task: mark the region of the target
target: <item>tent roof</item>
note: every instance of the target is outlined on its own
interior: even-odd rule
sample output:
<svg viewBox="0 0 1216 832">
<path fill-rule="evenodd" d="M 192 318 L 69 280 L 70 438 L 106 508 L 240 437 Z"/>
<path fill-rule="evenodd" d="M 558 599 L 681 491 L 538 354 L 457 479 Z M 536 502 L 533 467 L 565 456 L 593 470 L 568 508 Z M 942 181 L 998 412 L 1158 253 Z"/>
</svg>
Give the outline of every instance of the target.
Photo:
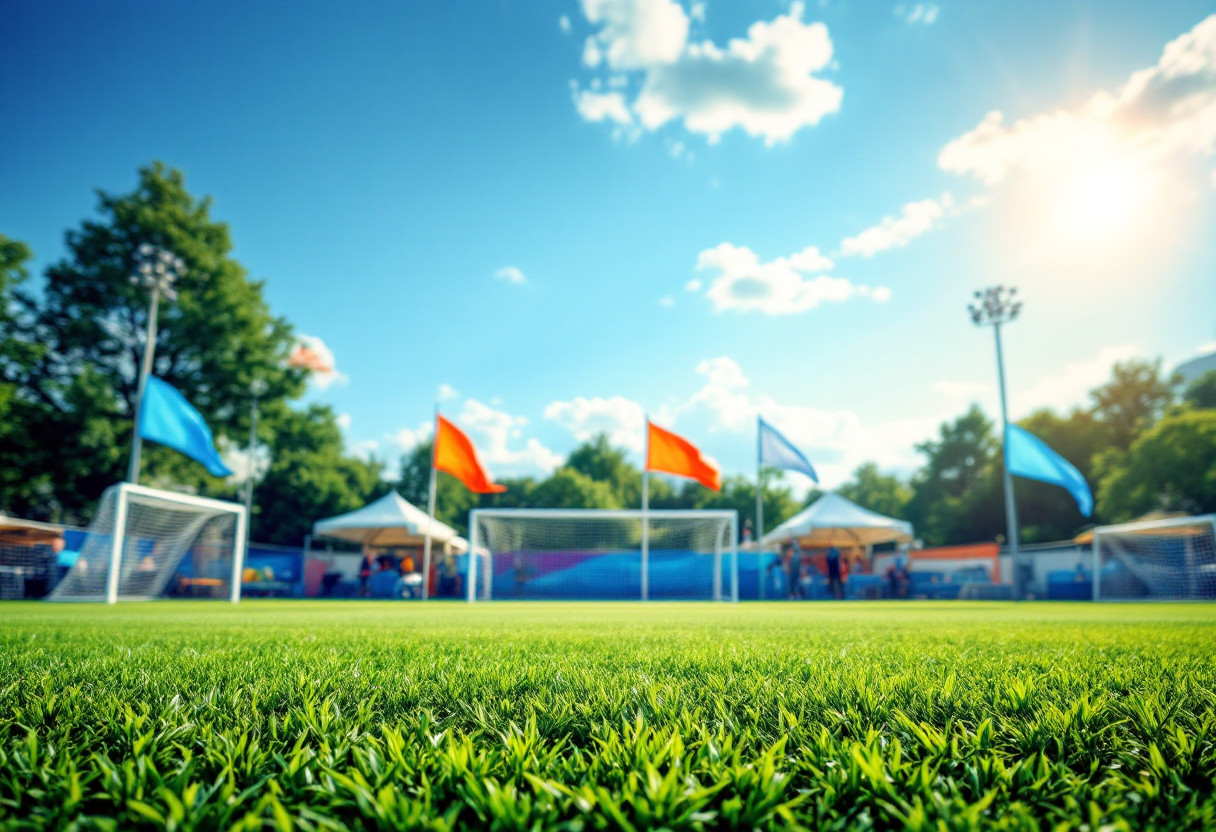
<svg viewBox="0 0 1216 832">
<path fill-rule="evenodd" d="M 863 508 L 836 493 L 827 493 L 801 512 L 763 536 L 763 543 L 785 543 L 796 539 L 803 548 L 820 548 L 832 545 L 859 546 L 890 542 L 911 542 L 914 531 L 910 523 L 885 516 Z"/>
<path fill-rule="evenodd" d="M 313 530 L 315 536 L 324 537 L 377 546 L 416 545 L 424 539 L 428 525 L 433 523 L 427 515 L 394 491 L 354 512 L 317 521 Z M 439 543 L 458 541 L 455 531 L 445 524 L 436 520 L 431 527 L 432 540 Z"/>
<path fill-rule="evenodd" d="M 57 524 L 39 522 L 10 517 L 0 513 L 0 542 L 15 545 L 32 545 L 46 543 L 63 536 L 65 527 Z"/>
</svg>

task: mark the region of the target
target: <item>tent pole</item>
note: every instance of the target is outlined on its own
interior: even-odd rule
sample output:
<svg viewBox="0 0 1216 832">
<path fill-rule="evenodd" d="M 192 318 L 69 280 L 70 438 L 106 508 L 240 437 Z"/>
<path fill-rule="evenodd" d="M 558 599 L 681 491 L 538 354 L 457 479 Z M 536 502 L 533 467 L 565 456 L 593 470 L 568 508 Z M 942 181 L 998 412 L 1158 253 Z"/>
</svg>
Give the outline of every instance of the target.
<svg viewBox="0 0 1216 832">
<path fill-rule="evenodd" d="M 439 405 L 436 403 L 434 426 L 432 437 L 432 448 L 429 478 L 428 505 L 428 521 L 425 538 L 423 561 L 423 574 L 421 598 L 424 602 L 429 599 L 429 580 L 431 563 L 432 541 L 432 528 L 434 523 L 436 495 L 436 473 L 435 464 L 439 422 Z"/>
</svg>

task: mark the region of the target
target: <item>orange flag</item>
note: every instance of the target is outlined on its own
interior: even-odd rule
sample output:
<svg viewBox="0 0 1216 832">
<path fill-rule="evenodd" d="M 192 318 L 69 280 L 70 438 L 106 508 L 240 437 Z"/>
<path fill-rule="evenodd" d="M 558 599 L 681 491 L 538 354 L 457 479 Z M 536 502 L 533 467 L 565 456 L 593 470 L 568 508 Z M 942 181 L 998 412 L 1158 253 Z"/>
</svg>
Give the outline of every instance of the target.
<svg viewBox="0 0 1216 832">
<path fill-rule="evenodd" d="M 447 472 L 457 478 L 473 493 L 501 493 L 507 490 L 505 486 L 492 483 L 488 474 L 479 460 L 475 447 L 469 437 L 452 423 L 440 415 L 437 415 L 437 427 L 434 448 L 434 466 L 436 470 Z"/>
<path fill-rule="evenodd" d="M 646 465 L 647 470 L 672 474 L 696 480 L 705 487 L 717 491 L 721 490 L 721 475 L 717 467 L 703 458 L 700 450 L 683 438 L 648 422 L 648 455 Z"/>
</svg>

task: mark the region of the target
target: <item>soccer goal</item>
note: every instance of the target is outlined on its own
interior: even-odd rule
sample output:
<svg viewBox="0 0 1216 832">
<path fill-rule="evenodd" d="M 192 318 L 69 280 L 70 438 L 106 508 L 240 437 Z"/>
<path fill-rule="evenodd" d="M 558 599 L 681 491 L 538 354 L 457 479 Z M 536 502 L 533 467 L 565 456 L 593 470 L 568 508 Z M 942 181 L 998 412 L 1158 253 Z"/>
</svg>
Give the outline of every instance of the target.
<svg viewBox="0 0 1216 832">
<path fill-rule="evenodd" d="M 737 512 L 732 510 L 674 511 L 602 510 L 478 509 L 470 512 L 469 561 L 466 589 L 468 601 L 487 600 L 738 600 Z"/>
<path fill-rule="evenodd" d="M 1093 600 L 1216 600 L 1216 514 L 1098 527 L 1093 532 Z"/>
<path fill-rule="evenodd" d="M 111 486 L 102 497 L 77 560 L 52 593 L 49 600 L 70 601 L 93 601 L 146 600 L 170 594 L 184 596 L 227 599 L 239 603 L 244 556 L 246 515 L 243 505 L 129 484 Z"/>
</svg>

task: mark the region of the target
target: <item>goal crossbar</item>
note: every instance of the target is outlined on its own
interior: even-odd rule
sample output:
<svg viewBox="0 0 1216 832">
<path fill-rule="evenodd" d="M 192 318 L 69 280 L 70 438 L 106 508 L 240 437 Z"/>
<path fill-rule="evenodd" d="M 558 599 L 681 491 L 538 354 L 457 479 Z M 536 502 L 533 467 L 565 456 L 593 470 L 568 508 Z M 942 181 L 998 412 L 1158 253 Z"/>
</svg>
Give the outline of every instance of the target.
<svg viewBox="0 0 1216 832">
<path fill-rule="evenodd" d="M 722 557 L 729 557 L 729 600 L 738 602 L 738 512 L 730 509 L 691 510 L 687 509 L 658 509 L 643 511 L 638 509 L 474 509 L 470 512 L 469 529 L 469 555 L 466 594 L 469 603 L 477 601 L 478 562 L 483 556 L 492 567 L 490 548 L 481 541 L 481 522 L 486 519 L 591 521 L 598 520 L 635 520 L 649 528 L 651 523 L 667 521 L 717 521 L 721 526 L 721 532 L 715 542 L 713 573 L 713 596 L 716 600 L 722 597 L 720 561 Z M 641 600 L 649 600 L 647 589 L 649 565 L 648 535 L 643 535 L 640 546 Z"/>
</svg>

